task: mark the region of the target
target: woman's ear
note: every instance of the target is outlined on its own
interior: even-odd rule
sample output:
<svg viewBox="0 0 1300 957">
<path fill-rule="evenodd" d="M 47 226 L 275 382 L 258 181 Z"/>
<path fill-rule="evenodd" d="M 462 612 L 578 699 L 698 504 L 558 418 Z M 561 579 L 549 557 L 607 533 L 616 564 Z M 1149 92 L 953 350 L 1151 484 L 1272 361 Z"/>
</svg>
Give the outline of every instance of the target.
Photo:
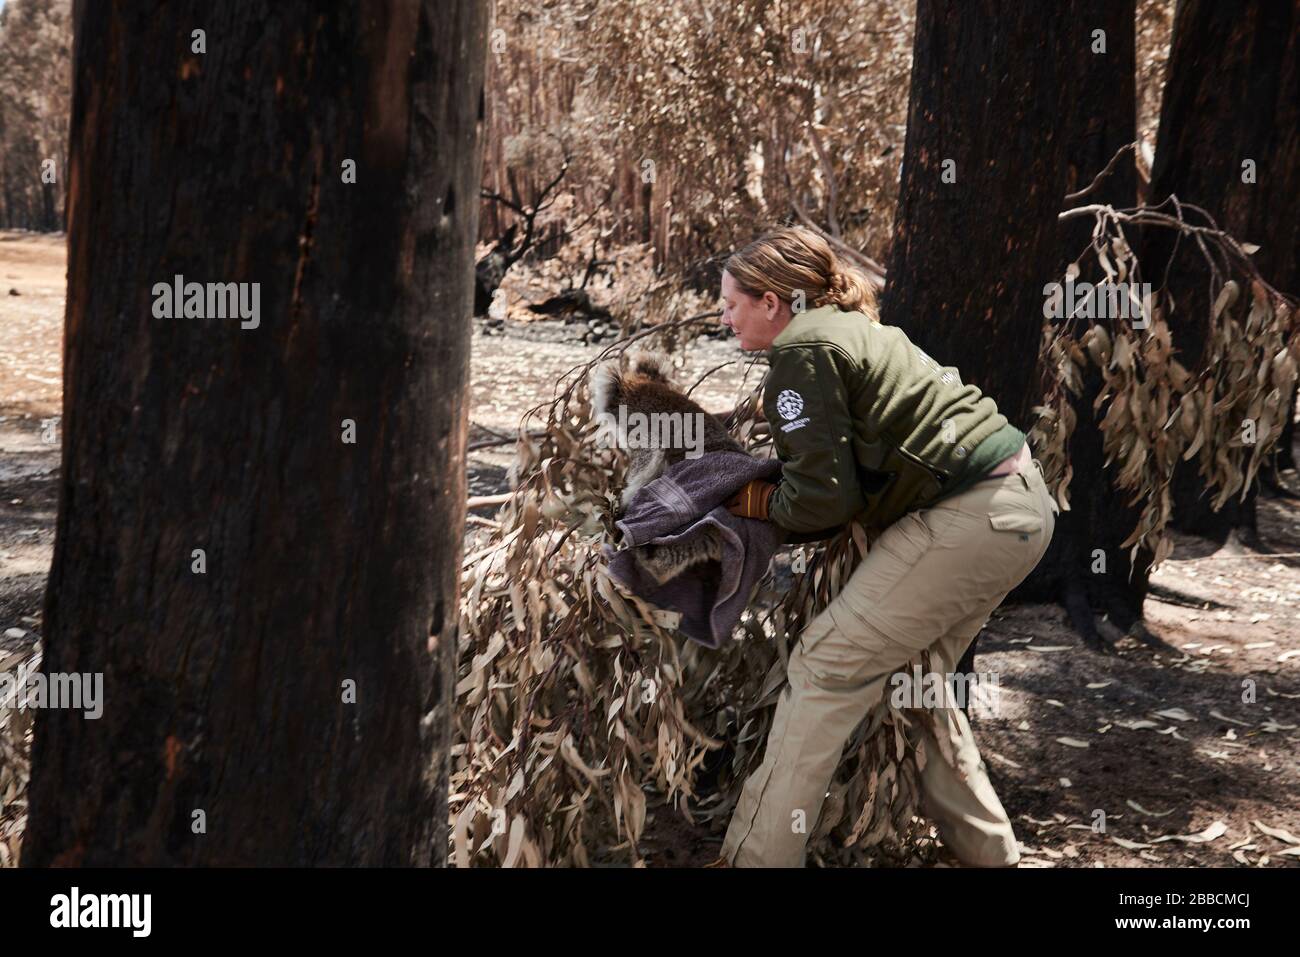
<svg viewBox="0 0 1300 957">
<path fill-rule="evenodd" d="M 777 297 L 775 293 L 769 290 L 764 292 L 762 298 L 762 302 L 768 321 L 772 321 L 776 319 L 780 312 L 781 300 Z"/>
</svg>

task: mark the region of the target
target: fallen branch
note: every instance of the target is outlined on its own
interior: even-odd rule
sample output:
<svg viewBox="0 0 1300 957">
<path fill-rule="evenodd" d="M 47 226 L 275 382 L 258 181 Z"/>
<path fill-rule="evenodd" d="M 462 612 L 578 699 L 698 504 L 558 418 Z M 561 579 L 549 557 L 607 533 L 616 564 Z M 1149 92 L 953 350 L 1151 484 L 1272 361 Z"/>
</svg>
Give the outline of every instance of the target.
<svg viewBox="0 0 1300 957">
<path fill-rule="evenodd" d="M 478 508 L 493 506 L 499 506 L 509 501 L 514 493 L 502 493 L 495 495 L 470 497 L 467 502 L 467 510 L 472 510 Z"/>
</svg>

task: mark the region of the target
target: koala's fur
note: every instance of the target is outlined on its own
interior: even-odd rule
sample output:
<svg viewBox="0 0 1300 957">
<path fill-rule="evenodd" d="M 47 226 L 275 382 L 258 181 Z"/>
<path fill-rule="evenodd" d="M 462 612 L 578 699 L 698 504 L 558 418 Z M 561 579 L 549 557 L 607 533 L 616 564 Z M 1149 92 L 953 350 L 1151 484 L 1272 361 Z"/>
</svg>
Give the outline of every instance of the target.
<svg viewBox="0 0 1300 957">
<path fill-rule="evenodd" d="M 678 389 L 669 376 L 670 362 L 666 356 L 643 353 L 632 357 L 627 371 L 621 369 L 617 360 L 610 360 L 595 367 L 588 380 L 594 417 L 608 415 L 617 420 L 619 407 L 624 405 L 628 413 L 654 413 L 703 414 L 704 432 L 703 453 L 723 450 L 744 451 L 721 422 Z M 691 566 L 722 558 L 722 542 L 711 530 L 688 543 L 675 545 L 645 545 L 637 549 L 638 562 L 661 585 Z M 630 460 L 621 502 L 624 511 L 635 492 L 686 456 L 686 449 L 627 448 L 627 435 L 618 435 L 619 445 L 627 451 Z"/>
</svg>

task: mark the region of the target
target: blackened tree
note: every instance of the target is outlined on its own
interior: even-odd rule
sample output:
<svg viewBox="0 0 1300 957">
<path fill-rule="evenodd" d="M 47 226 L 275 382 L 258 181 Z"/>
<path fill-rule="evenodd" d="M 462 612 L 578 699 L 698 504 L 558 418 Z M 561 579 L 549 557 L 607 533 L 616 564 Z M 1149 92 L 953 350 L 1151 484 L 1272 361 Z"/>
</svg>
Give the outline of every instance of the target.
<svg viewBox="0 0 1300 957">
<path fill-rule="evenodd" d="M 1057 596 L 1068 611 L 1072 625 L 1092 649 L 1105 652 L 1107 644 L 1098 630 L 1093 612 L 1101 612 L 1120 629 L 1151 639 L 1140 623 L 1153 555 L 1143 547 L 1135 555 L 1121 545 L 1138 523 L 1139 509 L 1129 503 L 1131 495 L 1115 490 L 1106 465 L 1095 402 L 1104 382 L 1095 367 L 1089 367 L 1073 406 L 1077 424 L 1069 443 L 1069 459 L 1074 473 L 1068 489 L 1069 509 L 1061 512 L 1051 548 L 1023 591 Z M 1075 30 L 1075 66 L 1082 82 L 1077 101 L 1063 104 L 1060 121 L 1069 133 L 1067 192 L 1062 204 L 1103 203 L 1122 209 L 1137 203 L 1135 7 L 1133 0 L 1103 0 L 1082 5 Z M 1075 218 L 1061 223 L 1061 275 L 1070 263 L 1078 263 L 1080 281 L 1097 282 L 1106 278 L 1089 252 L 1093 222 Z"/>
<path fill-rule="evenodd" d="M 1206 211 L 1225 232 L 1259 247 L 1253 258 L 1262 276 L 1283 293 L 1300 294 L 1300 4 L 1293 0 L 1264 0 L 1241 4 L 1223 4 L 1205 0 L 1183 0 L 1177 6 L 1151 182 L 1150 204 L 1171 203 L 1170 196 Z M 1205 360 L 1210 302 L 1207 264 L 1194 243 L 1169 230 L 1155 229 L 1145 238 L 1142 253 L 1148 276 L 1163 282 L 1177 307 L 1169 322 L 1188 368 L 1199 368 Z M 1256 488 L 1242 501 L 1235 495 L 1216 513 L 1195 461 L 1179 467 L 1173 482 L 1175 526 L 1225 542 L 1235 529 L 1244 543 L 1259 546 L 1255 525 Z M 1286 431 L 1281 442 L 1282 454 L 1289 458 L 1292 431 Z M 1295 402 L 1294 391 L 1285 404 L 1288 421 Z"/>
<path fill-rule="evenodd" d="M 307 0 L 265 0 L 237 5 L 88 3 L 75 7 L 63 472 L 55 551 L 45 611 L 45 671 L 103 674 L 103 717 L 88 721 L 80 711 L 42 710 L 37 717 L 24 864 L 417 865 L 442 863 L 460 537 L 465 499 L 463 456 L 486 12 L 476 0 L 352 0 L 320 6 Z M 166 315 L 166 287 L 178 277 L 201 283 L 235 283 L 252 306 L 240 319 Z"/>
<path fill-rule="evenodd" d="M 902 327 L 919 346 L 994 397 L 1011 422 L 1028 432 L 1042 393 L 1037 365 L 1044 310 L 1044 286 L 1061 278 L 1064 262 L 1081 254 L 1088 233 L 1057 221 L 1068 194 L 1083 191 L 1130 206 L 1135 182 L 1130 152 L 1093 186 L 1093 179 L 1134 135 L 1134 3 L 1079 0 L 1059 6 L 923 0 L 918 5 L 910 105 L 899 208 L 882 305 L 883 321 Z M 1083 486 L 1074 517 L 1064 512 L 1053 547 L 1019 595 L 1043 592 L 1067 604 L 1086 640 L 1101 648 L 1091 616 L 1087 560 L 1104 539 L 1117 543 L 1133 529 L 1132 514 L 1110 512 L 1103 483 L 1100 435 L 1080 416 L 1074 495 Z M 1111 574 L 1125 595 L 1134 595 L 1139 616 L 1146 577 Z M 972 667 L 974 642 L 960 668 Z"/>
</svg>

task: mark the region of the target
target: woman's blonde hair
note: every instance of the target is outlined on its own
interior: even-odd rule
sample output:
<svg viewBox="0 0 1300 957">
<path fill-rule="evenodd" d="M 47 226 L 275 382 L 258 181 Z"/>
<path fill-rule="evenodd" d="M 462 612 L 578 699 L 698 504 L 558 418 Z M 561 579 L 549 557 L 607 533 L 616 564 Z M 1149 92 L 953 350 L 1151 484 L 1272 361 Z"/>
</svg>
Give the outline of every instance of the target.
<svg viewBox="0 0 1300 957">
<path fill-rule="evenodd" d="M 799 293 L 803 292 L 806 308 L 813 308 L 833 304 L 843 310 L 861 312 L 874 321 L 879 321 L 875 292 L 870 281 L 862 271 L 838 258 L 826 240 L 816 233 L 803 227 L 785 226 L 770 231 L 730 256 L 724 267 L 742 291 L 757 298 L 770 290 L 786 303 L 793 303 Z"/>
</svg>

